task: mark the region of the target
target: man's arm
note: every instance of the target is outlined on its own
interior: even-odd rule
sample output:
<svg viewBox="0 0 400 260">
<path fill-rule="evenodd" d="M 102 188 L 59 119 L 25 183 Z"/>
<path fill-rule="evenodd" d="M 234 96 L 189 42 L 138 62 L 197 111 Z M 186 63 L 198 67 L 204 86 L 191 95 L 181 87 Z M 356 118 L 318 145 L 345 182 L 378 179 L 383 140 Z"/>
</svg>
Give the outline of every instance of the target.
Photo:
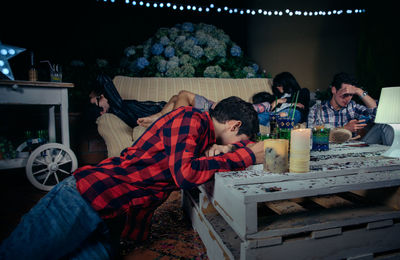
<svg viewBox="0 0 400 260">
<path fill-rule="evenodd" d="M 366 92 L 360 88 L 356 88 L 356 92 L 355 92 L 360 98 L 362 100 L 366 107 L 371 108 L 373 108 L 372 109 L 377 107 L 376 101 L 370 96 L 369 96 L 367 92 Z"/>
<path fill-rule="evenodd" d="M 241 147 L 232 152 L 216 156 L 208 157 L 198 157 L 195 152 L 198 144 L 201 143 L 205 129 L 198 120 L 191 119 L 190 123 L 187 123 L 183 126 L 179 126 L 179 129 L 184 128 L 189 128 L 184 135 L 181 134 L 175 138 L 170 138 L 166 139 L 166 148 L 168 156 L 168 162 L 171 174 L 177 186 L 181 188 L 188 189 L 192 188 L 206 182 L 218 171 L 224 171 L 244 169 L 249 166 L 256 163 L 256 158 L 254 153 L 250 147 Z M 178 126 L 174 126 L 173 129 L 177 129 Z M 183 131 L 175 130 L 179 132 Z"/>
<path fill-rule="evenodd" d="M 377 107 L 376 101 L 371 97 L 363 90 L 362 89 L 352 85 L 347 85 L 345 86 L 344 86 L 337 92 L 341 94 L 339 95 L 348 94 L 354 94 L 358 95 L 363 102 L 367 108 L 371 108 L 372 109 L 376 107 Z"/>
</svg>

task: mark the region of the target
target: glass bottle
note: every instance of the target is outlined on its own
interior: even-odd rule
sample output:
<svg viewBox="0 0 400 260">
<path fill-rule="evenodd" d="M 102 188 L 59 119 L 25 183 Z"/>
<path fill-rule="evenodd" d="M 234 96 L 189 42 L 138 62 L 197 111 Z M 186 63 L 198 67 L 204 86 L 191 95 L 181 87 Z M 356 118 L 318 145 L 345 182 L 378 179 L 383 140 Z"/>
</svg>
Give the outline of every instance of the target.
<svg viewBox="0 0 400 260">
<path fill-rule="evenodd" d="M 34 59 L 34 55 L 32 51 L 31 53 L 31 62 L 29 72 L 29 81 L 37 81 L 38 79 L 38 74 L 37 70 L 35 66 Z"/>
</svg>

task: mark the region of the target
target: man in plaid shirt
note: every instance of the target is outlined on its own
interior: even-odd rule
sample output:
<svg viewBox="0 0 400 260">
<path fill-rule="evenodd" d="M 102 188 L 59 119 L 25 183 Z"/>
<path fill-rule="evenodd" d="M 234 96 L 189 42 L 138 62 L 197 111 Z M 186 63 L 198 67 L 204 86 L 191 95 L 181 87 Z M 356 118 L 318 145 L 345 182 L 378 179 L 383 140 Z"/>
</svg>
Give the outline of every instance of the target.
<svg viewBox="0 0 400 260">
<path fill-rule="evenodd" d="M 352 132 L 354 136 L 367 125 L 368 120 L 374 121 L 377 107 L 376 101 L 363 90 L 357 86 L 358 84 L 357 80 L 352 76 L 346 73 L 339 73 L 335 75 L 331 84 L 331 91 L 332 95 L 331 99 L 326 101 L 321 104 L 316 104 L 310 109 L 308 117 L 308 127 L 312 128 L 319 125 L 324 125 L 331 128 L 342 127 Z M 391 145 L 394 135 L 393 130 L 389 125 L 381 124 L 375 124 L 361 140 L 367 143 L 378 143 L 387 145 Z M 355 94 L 363 101 L 364 105 L 358 104 L 354 101 L 352 99 Z"/>
<path fill-rule="evenodd" d="M 95 166 L 85 166 L 76 170 L 73 175 L 56 186 L 26 215 L 8 239 L 4 241 L 0 248 L 0 259 L 12 259 L 16 257 L 23 259 L 57 259 L 61 257 L 89 259 L 108 259 L 113 257 L 113 248 L 110 234 L 117 234 L 121 238 L 139 242 L 148 239 L 152 216 L 155 209 L 165 201 L 171 192 L 180 189 L 190 189 L 210 180 L 217 171 L 239 170 L 263 161 L 264 151 L 262 142 L 254 143 L 250 141 L 255 137 L 259 130 L 257 114 L 251 104 L 236 97 L 230 97 L 219 102 L 211 112 L 202 112 L 192 107 L 181 107 L 163 116 L 153 123 L 149 128 L 132 146 L 122 151 L 121 156 L 106 159 Z"/>
</svg>

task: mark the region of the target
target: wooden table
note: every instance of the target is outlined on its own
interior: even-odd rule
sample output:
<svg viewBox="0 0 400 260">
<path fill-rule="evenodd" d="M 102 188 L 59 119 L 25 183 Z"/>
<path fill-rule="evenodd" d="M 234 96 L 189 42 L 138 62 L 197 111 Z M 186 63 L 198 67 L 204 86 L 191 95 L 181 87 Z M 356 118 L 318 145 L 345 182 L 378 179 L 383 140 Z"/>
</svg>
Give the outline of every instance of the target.
<svg viewBox="0 0 400 260">
<path fill-rule="evenodd" d="M 370 257 L 400 249 L 400 198 L 400 192 L 395 191 L 400 184 L 400 160 L 381 156 L 389 147 L 378 145 L 363 146 L 361 142 L 341 145 L 331 145 L 330 151 L 320 152 L 311 152 L 310 173 L 298 173 L 275 174 L 262 171 L 262 165 L 253 166 L 244 171 L 217 173 L 214 181 L 200 187 L 198 194 L 192 192 L 186 194 L 185 205 L 192 217 L 193 225 L 200 235 L 208 250 L 209 258 L 216 259 L 222 257 L 234 259 L 262 259 L 264 255 L 272 259 L 328 259 Z"/>
</svg>

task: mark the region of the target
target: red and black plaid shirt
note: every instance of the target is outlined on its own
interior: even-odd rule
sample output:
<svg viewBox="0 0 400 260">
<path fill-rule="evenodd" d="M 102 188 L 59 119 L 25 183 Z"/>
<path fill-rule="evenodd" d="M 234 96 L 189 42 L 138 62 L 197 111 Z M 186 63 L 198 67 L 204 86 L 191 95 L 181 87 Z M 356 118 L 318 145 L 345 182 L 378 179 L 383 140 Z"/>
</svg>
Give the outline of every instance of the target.
<svg viewBox="0 0 400 260">
<path fill-rule="evenodd" d="M 156 207 L 166 200 L 171 191 L 179 189 L 189 189 L 204 183 L 210 179 L 216 171 L 223 171 L 243 169 L 255 163 L 255 157 L 251 150 L 244 146 L 249 142 L 241 142 L 234 145 L 239 148 L 232 152 L 212 157 L 205 157 L 204 153 L 207 147 L 216 142 L 214 128 L 211 118 L 207 112 L 203 113 L 191 107 L 182 107 L 162 117 L 153 124 L 132 146 L 122 151 L 121 156 L 106 159 L 95 166 L 87 166 L 77 169 L 74 173 L 77 183 L 77 188 L 81 194 L 104 219 L 108 219 L 123 215 L 128 218 L 121 236 L 136 240 L 141 240 L 147 238 L 147 231 L 138 231 L 138 220 L 146 219 L 141 225 L 150 225 L 151 216 Z M 144 209 L 148 211 L 139 212 Z"/>
</svg>

